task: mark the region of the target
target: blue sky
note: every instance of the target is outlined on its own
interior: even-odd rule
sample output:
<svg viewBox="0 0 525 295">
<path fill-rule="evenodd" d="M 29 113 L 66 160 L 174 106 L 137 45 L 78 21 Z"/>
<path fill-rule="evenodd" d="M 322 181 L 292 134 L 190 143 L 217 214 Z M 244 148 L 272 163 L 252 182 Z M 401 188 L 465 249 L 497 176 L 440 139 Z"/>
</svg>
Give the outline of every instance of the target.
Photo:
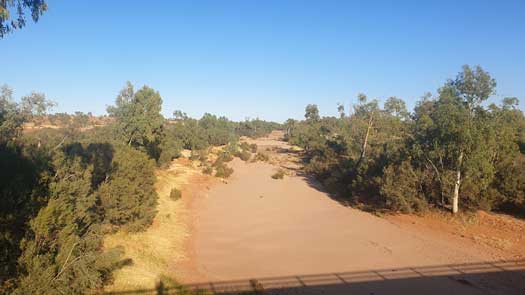
<svg viewBox="0 0 525 295">
<path fill-rule="evenodd" d="M 496 101 L 508 95 L 521 98 L 521 109 L 525 107 L 525 1 L 261 1 L 84 1 L 48 0 L 49 10 L 39 21 L 0 40 L 0 84 L 10 84 L 18 98 L 34 90 L 44 92 L 49 98 L 58 102 L 57 111 L 82 111 L 103 114 L 128 79 L 137 86 L 146 84 L 158 90 L 164 99 L 163 114 L 169 115 L 178 108 L 198 118 L 205 112 L 224 115 L 239 121 L 247 117 L 281 121 L 290 118 L 302 118 L 307 103 L 318 104 L 323 115 L 336 114 L 337 101 L 347 105 L 355 101 L 357 93 L 362 92 L 373 98 L 385 99 L 390 96 L 402 97 L 411 108 L 424 92 L 436 90 L 446 79 L 454 77 L 464 64 L 481 65 L 498 80 Z"/>
</svg>

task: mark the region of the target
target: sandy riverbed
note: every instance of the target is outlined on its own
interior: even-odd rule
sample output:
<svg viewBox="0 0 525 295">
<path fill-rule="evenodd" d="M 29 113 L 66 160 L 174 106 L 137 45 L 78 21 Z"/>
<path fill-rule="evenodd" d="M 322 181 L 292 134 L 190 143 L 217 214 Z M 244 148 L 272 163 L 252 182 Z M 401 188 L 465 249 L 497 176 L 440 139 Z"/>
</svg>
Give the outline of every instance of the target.
<svg viewBox="0 0 525 295">
<path fill-rule="evenodd" d="M 469 272 L 461 269 L 461 264 L 492 261 L 494 257 L 467 244 L 433 235 L 426 235 L 377 216 L 344 206 L 332 199 L 316 185 L 312 179 L 292 173 L 281 181 L 270 178 L 277 168 L 276 164 L 262 163 L 248 163 L 235 159 L 229 165 L 236 170 L 228 182 L 215 185 L 193 201 L 192 210 L 193 214 L 192 239 L 190 244 L 191 266 L 184 277 L 184 283 L 209 282 L 255 279 L 289 277 L 306 278 L 321 274 L 334 274 L 336 283 L 329 283 L 333 291 L 333 286 L 351 287 L 335 275 L 356 272 L 378 273 L 374 270 L 398 270 L 408 267 L 415 271 L 405 277 L 406 281 L 398 286 L 372 285 L 359 286 L 364 293 L 385 289 L 387 294 L 398 289 L 410 292 L 425 287 L 427 293 L 450 290 L 460 294 L 485 294 L 485 290 L 498 290 L 510 294 L 523 292 L 523 283 L 518 283 L 514 273 L 510 276 L 506 273 L 492 276 L 502 270 L 496 267 L 477 271 L 488 273 L 479 276 L 455 279 L 454 275 L 464 275 Z M 414 282 L 413 276 L 422 277 L 425 267 L 454 265 L 428 283 Z M 260 148 L 275 146 L 286 149 L 286 144 L 273 138 L 258 142 Z M 345 289 L 330 293 L 330 289 L 326 288 L 318 294 L 346 293 Z M 281 157 L 280 164 L 287 166 L 281 154 L 274 157 Z M 412 291 L 411 286 L 420 286 Z M 385 276 L 379 276 L 381 282 Z"/>
</svg>

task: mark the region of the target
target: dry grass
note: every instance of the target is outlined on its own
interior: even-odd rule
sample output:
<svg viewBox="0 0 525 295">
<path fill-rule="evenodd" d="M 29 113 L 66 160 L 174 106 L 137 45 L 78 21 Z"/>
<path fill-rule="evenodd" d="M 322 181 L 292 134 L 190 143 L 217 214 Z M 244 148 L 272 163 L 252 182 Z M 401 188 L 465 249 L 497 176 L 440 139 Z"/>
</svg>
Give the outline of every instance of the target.
<svg viewBox="0 0 525 295">
<path fill-rule="evenodd" d="M 172 188 L 183 189 L 193 175 L 200 173 L 189 161 L 177 160 L 167 169 L 157 171 L 157 178 L 156 189 L 159 196 L 158 212 L 151 227 L 144 232 L 132 234 L 121 232 L 108 236 L 105 240 L 105 247 L 109 248 L 120 246 L 124 248 L 126 258 L 131 258 L 133 262 L 131 266 L 126 266 L 114 273 L 114 283 L 107 287 L 106 291 L 121 291 L 125 290 L 152 289 L 161 277 L 177 277 L 177 273 L 170 273 L 169 265 L 186 259 L 184 246 L 189 234 L 189 213 L 183 200 L 172 201 L 169 196 Z"/>
</svg>

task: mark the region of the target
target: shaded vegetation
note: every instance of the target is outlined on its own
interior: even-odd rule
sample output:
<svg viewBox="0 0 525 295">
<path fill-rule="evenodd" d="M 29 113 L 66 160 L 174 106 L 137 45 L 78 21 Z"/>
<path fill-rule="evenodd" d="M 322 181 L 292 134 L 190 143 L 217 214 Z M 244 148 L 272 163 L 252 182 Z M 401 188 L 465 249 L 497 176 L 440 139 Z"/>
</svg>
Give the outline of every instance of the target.
<svg viewBox="0 0 525 295">
<path fill-rule="evenodd" d="M 4 85 L 0 90 L 0 288 L 2 293 L 25 294 L 91 294 L 100 292 L 105 284 L 111 281 L 112 271 L 130 263 L 119 248 L 109 249 L 103 247 L 104 235 L 121 230 L 132 232 L 143 231 L 152 223 L 157 211 L 157 195 L 154 188 L 156 166 L 167 166 L 185 148 L 190 149 L 197 159 L 207 160 L 209 146 L 228 145 L 214 164 L 217 177 L 229 177 L 234 171 L 225 165 L 239 149 L 236 143 L 239 137 L 264 135 L 278 124 L 256 120 L 238 123 L 206 113 L 200 120 L 188 118 L 181 112 L 175 112 L 175 119 L 167 120 L 160 114 L 162 101 L 160 94 L 146 85 L 137 91 L 128 82 L 116 99 L 115 105 L 108 108 L 109 117 L 99 118 L 79 112 L 72 115 L 60 113 L 49 115 L 48 111 L 55 105 L 42 94 L 35 92 L 21 98 L 19 103 L 15 102 L 12 90 Z M 24 132 L 23 125 L 29 122 L 40 127 Z M 181 197 L 181 191 L 173 190 L 170 195 L 174 200 Z M 204 168 L 206 173 L 213 173 L 213 167 Z M 46 128 L 53 123 L 63 128 Z M 241 157 L 247 157 L 242 149 Z"/>
<path fill-rule="evenodd" d="M 456 212 L 461 208 L 468 210 L 493 210 L 525 214 L 524 190 L 525 178 L 522 170 L 525 159 L 524 143 L 525 139 L 525 117 L 518 107 L 518 99 L 513 97 L 504 98 L 500 105 L 484 103 L 495 91 L 496 81 L 480 67 L 472 68 L 465 66 L 455 79 L 449 80 L 440 88 L 435 96 L 428 94 L 418 101 L 413 112 L 409 112 L 401 98 L 390 97 L 381 107 L 378 100 L 371 100 L 361 93 L 358 97 L 358 102 L 350 113 L 346 113 L 342 105 L 338 106 L 339 117 L 320 117 L 316 105 L 307 105 L 305 112 L 305 120 L 299 121 L 289 119 L 284 125 L 286 140 L 305 149 L 306 171 L 316 176 L 327 189 L 339 197 L 365 208 L 409 212 L 425 211 L 428 207 L 438 207 Z"/>
<path fill-rule="evenodd" d="M 232 168 L 228 167 L 226 164 L 222 163 L 218 165 L 217 164 L 215 176 L 218 177 L 223 178 L 227 178 L 234 172 Z"/>
</svg>

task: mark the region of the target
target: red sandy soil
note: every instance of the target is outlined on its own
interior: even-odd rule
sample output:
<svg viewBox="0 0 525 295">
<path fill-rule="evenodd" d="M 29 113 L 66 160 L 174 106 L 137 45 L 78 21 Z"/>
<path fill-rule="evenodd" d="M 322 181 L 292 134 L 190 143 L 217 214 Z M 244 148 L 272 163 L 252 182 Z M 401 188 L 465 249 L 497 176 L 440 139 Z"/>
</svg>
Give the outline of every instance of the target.
<svg viewBox="0 0 525 295">
<path fill-rule="evenodd" d="M 370 279 L 374 284 L 359 285 L 362 294 L 441 294 L 449 291 L 453 294 L 525 294 L 525 277 L 521 268 L 513 265 L 515 272 L 502 274 L 495 278 L 489 275 L 469 276 L 469 270 L 460 270 L 464 263 L 483 263 L 503 258 L 522 258 L 525 252 L 523 248 L 523 222 L 509 218 L 512 222 L 487 214 L 478 214 L 477 222 L 471 223 L 430 214 L 424 217 L 401 215 L 380 217 L 341 205 L 320 189 L 315 181 L 291 170 L 281 181 L 270 178 L 279 167 L 298 167 L 284 158 L 293 159 L 290 153 L 272 154 L 273 159 L 281 159 L 275 163 L 249 163 L 236 159 L 229 164 L 235 172 L 227 182 L 217 184 L 197 195 L 192 205 L 193 222 L 192 237 L 189 247 L 191 262 L 181 281 L 185 283 L 288 277 L 295 278 L 305 287 L 304 278 L 314 278 L 320 274 L 328 274 L 339 283 L 308 294 L 346 294 L 351 289 L 337 288 L 342 281 L 347 288 L 358 286 L 346 284 L 341 275 L 358 272 L 380 275 L 379 279 Z M 408 267 L 419 278 L 415 282 L 409 274 L 404 280 L 394 286 L 380 282 L 394 282 L 374 270 L 387 270 L 391 273 Z M 431 281 L 422 281 L 423 273 L 427 266 L 442 266 L 448 269 Z M 257 141 L 259 148 L 290 148 L 275 137 Z M 507 267 L 490 264 L 489 270 L 483 269 L 487 273 L 502 272 Z M 500 225 L 492 226 L 488 220 L 503 222 L 505 226 Z M 425 280 L 435 276 L 431 274 Z"/>
</svg>

